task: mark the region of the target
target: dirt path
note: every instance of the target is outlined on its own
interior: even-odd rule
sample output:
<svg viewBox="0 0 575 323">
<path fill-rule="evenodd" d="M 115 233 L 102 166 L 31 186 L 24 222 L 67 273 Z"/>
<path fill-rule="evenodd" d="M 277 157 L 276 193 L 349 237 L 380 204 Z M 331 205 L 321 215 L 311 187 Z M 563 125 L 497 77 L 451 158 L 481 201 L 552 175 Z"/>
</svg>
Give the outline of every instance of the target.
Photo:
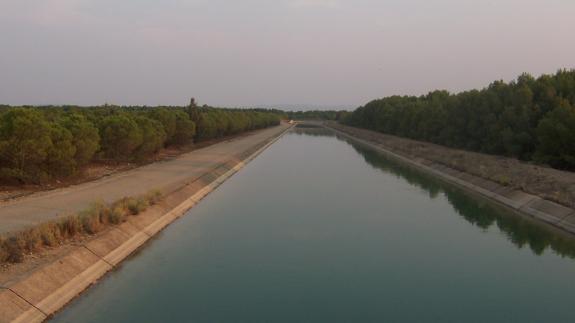
<svg viewBox="0 0 575 323">
<path fill-rule="evenodd" d="M 24 197 L 0 203 L 0 234 L 33 226 L 39 223 L 77 212 L 86 208 L 92 203 L 98 201 L 111 202 L 127 196 L 135 196 L 143 194 L 153 189 L 158 189 L 164 192 L 170 192 L 197 178 L 212 168 L 233 158 L 237 155 L 285 130 L 290 125 L 282 125 L 252 133 L 248 135 L 222 142 L 184 154 L 174 159 L 151 164 L 90 182 L 55 190 L 37 193 Z"/>
</svg>

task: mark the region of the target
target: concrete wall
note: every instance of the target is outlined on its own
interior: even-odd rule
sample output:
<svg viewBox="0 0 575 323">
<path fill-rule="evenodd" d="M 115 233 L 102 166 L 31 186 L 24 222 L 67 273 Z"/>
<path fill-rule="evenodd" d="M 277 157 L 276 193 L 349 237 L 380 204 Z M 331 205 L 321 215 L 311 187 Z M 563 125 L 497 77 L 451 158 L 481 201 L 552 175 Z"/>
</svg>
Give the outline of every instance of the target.
<svg viewBox="0 0 575 323">
<path fill-rule="evenodd" d="M 183 215 L 203 198 L 258 155 L 291 128 L 287 128 L 284 132 L 254 146 L 207 172 L 199 178 L 166 196 L 161 202 L 137 216 L 129 217 L 127 222 L 109 229 L 99 236 L 73 249 L 70 253 L 51 263 L 47 264 L 17 280 L 0 287 L 0 322 L 42 322 L 64 306 L 120 263 L 165 227 Z"/>
<path fill-rule="evenodd" d="M 548 200 L 543 199 L 537 196 L 526 193 L 520 190 L 504 186 L 494 182 L 476 176 L 453 169 L 441 164 L 436 163 L 430 160 L 417 159 L 417 160 L 403 156 L 372 142 L 362 139 L 330 126 L 325 126 L 337 133 L 383 153 L 392 158 L 402 162 L 415 168 L 434 175 L 440 179 L 481 195 L 516 212 L 526 216 L 546 223 L 572 234 L 575 234 L 575 210 Z"/>
</svg>

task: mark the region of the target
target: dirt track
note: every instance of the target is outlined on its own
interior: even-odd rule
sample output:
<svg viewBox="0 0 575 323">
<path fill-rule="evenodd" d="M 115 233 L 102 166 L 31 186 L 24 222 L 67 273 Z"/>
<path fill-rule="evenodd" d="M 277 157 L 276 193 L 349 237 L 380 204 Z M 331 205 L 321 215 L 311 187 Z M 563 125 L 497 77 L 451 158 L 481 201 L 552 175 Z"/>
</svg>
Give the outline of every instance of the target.
<svg viewBox="0 0 575 323">
<path fill-rule="evenodd" d="M 153 189 L 158 189 L 164 192 L 170 192 L 197 178 L 209 170 L 220 164 L 233 158 L 248 148 L 264 141 L 286 129 L 288 125 L 283 125 L 255 132 L 248 135 L 222 142 L 182 155 L 175 159 L 151 164 L 94 181 L 61 189 L 43 192 L 6 202 L 0 203 L 0 234 L 33 226 L 39 223 L 77 212 L 86 208 L 92 203 L 99 201 L 111 202 L 127 196 L 135 196 L 143 194 Z"/>
</svg>

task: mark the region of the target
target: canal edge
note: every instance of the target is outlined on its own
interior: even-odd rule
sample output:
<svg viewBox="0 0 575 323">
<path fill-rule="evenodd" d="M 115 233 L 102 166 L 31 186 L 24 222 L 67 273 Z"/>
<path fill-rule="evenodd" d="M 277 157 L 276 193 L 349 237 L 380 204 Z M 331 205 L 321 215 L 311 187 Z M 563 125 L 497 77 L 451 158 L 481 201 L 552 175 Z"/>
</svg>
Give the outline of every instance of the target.
<svg viewBox="0 0 575 323">
<path fill-rule="evenodd" d="M 560 230 L 573 236 L 575 233 L 575 209 L 570 208 L 528 193 L 523 191 L 503 186 L 499 184 L 480 177 L 453 169 L 444 165 L 433 162 L 423 163 L 398 154 L 372 142 L 352 135 L 326 124 L 322 124 L 322 126 L 350 139 L 383 153 L 387 156 L 395 160 L 408 165 L 444 181 L 478 195 L 517 214 L 521 215 Z"/>
<path fill-rule="evenodd" d="M 201 200 L 244 167 L 293 128 L 292 124 L 283 131 L 254 145 L 223 163 L 209 170 L 195 181 L 188 183 L 166 195 L 161 203 L 138 216 L 108 230 L 103 234 L 78 246 L 65 255 L 27 274 L 23 277 L 0 288 L 0 322 L 42 322 L 50 318 L 109 272 L 115 269 L 127 258 L 141 248 L 152 238 L 173 222 L 183 216 Z"/>
</svg>

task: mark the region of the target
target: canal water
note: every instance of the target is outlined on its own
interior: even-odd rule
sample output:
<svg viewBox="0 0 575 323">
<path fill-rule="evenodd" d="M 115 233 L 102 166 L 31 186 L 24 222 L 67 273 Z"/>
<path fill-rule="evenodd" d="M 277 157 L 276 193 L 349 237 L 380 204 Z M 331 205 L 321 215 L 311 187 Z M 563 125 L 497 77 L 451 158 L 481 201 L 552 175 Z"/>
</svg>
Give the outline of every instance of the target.
<svg viewBox="0 0 575 323">
<path fill-rule="evenodd" d="M 172 224 L 147 246 L 56 316 L 54 322 L 521 322 L 575 322 L 575 312 L 572 306 L 575 299 L 575 243 L 567 237 L 504 212 L 434 179 L 388 160 L 378 153 L 321 129 L 296 129 L 283 137 L 189 212 L 187 216 Z"/>
</svg>

